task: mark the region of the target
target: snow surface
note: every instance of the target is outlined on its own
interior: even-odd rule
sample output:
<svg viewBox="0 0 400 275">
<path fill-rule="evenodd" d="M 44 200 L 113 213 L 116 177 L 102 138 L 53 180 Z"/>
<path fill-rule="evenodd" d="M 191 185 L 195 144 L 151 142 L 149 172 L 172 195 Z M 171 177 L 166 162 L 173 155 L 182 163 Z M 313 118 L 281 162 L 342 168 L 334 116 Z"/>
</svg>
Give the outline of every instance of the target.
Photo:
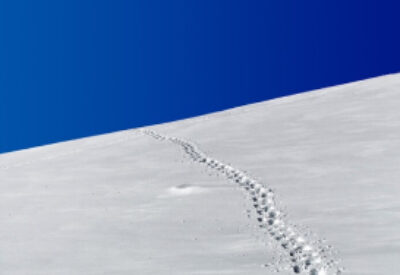
<svg viewBox="0 0 400 275">
<path fill-rule="evenodd" d="M 335 274 L 344 268 L 344 274 L 395 274 L 400 268 L 400 183 L 400 107 L 400 74 L 376 78 L 246 106 L 191 119 L 140 129 L 125 131 L 0 155 L 0 268 L 0 274 L 261 274 L 295 274 L 297 264 L 303 274 L 310 274 L 314 264 L 305 271 L 309 248 L 321 255 L 322 265 L 328 266 L 327 274 Z M 277 231 L 280 237 L 290 226 L 295 231 L 297 243 L 290 244 L 296 248 L 302 245 L 301 253 L 292 256 L 271 231 L 264 213 L 260 216 L 253 204 L 260 199 L 261 187 L 272 195 L 274 208 L 280 213 L 273 220 L 285 224 Z M 244 177 L 261 185 L 258 189 L 250 187 Z M 194 148 L 201 155 L 194 157 L 187 149 L 189 145 Z M 241 173 L 236 175 L 227 173 L 228 166 Z M 150 133 L 161 133 L 161 140 L 155 139 Z"/>
<path fill-rule="evenodd" d="M 161 135 L 153 131 L 145 130 L 144 133 L 156 139 L 164 141 L 169 141 L 182 147 L 182 148 L 193 161 L 203 164 L 230 179 L 246 190 L 253 207 L 257 214 L 257 220 L 261 229 L 262 227 L 269 237 L 268 241 L 273 243 L 276 241 L 278 245 L 286 255 L 282 255 L 282 257 L 286 256 L 291 263 L 286 265 L 295 273 L 306 273 L 312 275 L 337 274 L 341 274 L 343 269 L 337 266 L 338 262 L 332 259 L 332 255 L 328 252 L 330 247 L 321 245 L 321 242 L 312 242 L 309 236 L 305 237 L 304 233 L 297 229 L 296 226 L 289 223 L 284 219 L 282 211 L 280 210 L 276 201 L 274 191 L 261 182 L 242 171 L 229 165 L 212 158 L 201 151 L 196 145 L 178 138 Z M 250 213 L 251 209 L 247 211 Z"/>
</svg>

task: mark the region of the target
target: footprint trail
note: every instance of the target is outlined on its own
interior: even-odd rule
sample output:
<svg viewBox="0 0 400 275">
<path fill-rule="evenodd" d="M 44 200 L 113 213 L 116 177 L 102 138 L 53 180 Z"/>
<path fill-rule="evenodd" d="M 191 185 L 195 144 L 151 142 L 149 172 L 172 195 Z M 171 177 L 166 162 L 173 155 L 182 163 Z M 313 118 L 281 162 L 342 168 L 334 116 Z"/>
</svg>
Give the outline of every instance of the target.
<svg viewBox="0 0 400 275">
<path fill-rule="evenodd" d="M 257 218 L 259 225 L 267 234 L 280 248 L 283 254 L 289 259 L 290 265 L 290 269 L 296 274 L 321 275 L 333 275 L 342 274 L 342 269 L 338 267 L 337 261 L 331 258 L 332 255 L 327 250 L 316 242 L 311 242 L 294 226 L 290 224 L 285 220 L 285 216 L 279 208 L 278 210 L 274 191 L 256 180 L 242 171 L 231 166 L 223 163 L 206 155 L 193 144 L 184 140 L 174 137 L 168 137 L 149 130 L 143 130 L 144 133 L 158 140 L 169 141 L 180 146 L 191 159 L 212 169 L 221 174 L 244 189 L 248 195 L 255 209 Z"/>
</svg>

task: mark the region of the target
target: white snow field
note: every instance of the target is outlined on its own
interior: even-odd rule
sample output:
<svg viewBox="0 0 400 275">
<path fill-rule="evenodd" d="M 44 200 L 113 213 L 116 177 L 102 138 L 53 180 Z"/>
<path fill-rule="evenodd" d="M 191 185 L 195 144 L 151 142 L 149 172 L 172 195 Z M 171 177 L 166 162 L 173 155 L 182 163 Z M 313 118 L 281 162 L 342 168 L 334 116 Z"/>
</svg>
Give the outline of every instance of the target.
<svg viewBox="0 0 400 275">
<path fill-rule="evenodd" d="M 395 74 L 300 94 L 185 120 L 45 146 L 0 155 L 0 275 L 134 274 L 342 274 L 399 274 L 400 265 L 400 75 Z"/>
</svg>

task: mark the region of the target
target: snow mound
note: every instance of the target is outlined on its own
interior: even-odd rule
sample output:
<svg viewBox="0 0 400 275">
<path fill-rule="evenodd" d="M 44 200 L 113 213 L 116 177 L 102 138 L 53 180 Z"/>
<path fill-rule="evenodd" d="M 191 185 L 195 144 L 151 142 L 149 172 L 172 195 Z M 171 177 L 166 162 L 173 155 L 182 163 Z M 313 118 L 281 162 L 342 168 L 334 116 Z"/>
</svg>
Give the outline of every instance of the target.
<svg viewBox="0 0 400 275">
<path fill-rule="evenodd" d="M 206 189 L 201 187 L 195 186 L 188 184 L 180 184 L 182 185 L 174 186 L 168 189 L 168 192 L 167 192 L 169 196 L 186 196 L 195 194 L 199 194 L 203 193 L 207 191 Z"/>
</svg>

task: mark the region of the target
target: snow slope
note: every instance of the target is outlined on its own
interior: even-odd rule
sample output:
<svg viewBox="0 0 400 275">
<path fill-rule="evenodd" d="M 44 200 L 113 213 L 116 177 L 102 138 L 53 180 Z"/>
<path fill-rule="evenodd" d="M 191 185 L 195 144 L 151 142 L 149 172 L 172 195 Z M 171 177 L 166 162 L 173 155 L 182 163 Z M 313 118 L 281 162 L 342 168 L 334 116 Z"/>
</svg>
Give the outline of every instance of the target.
<svg viewBox="0 0 400 275">
<path fill-rule="evenodd" d="M 311 274 L 324 269 L 327 274 L 337 274 L 344 266 L 344 274 L 395 274 L 400 268 L 400 185 L 396 183 L 400 178 L 400 92 L 400 74 L 376 78 L 246 106 L 191 119 L 149 127 L 151 131 L 131 130 L 0 155 L 0 219 L 0 274 L 272 274 Z M 273 198 L 268 206 L 276 210 L 275 215 L 270 211 L 260 213 L 260 201 L 264 195 Z M 284 247 L 284 240 L 289 241 L 288 227 L 293 231 L 292 242 Z M 153 138 L 155 133 L 161 134 L 161 141 Z M 250 181 L 257 183 L 258 188 L 250 186 Z M 317 255 L 322 264 L 316 264 Z"/>
<path fill-rule="evenodd" d="M 276 201 L 274 191 L 261 182 L 242 171 L 229 165 L 212 158 L 198 149 L 196 145 L 178 138 L 164 136 L 152 131 L 146 130 L 144 133 L 158 140 L 166 140 L 181 146 L 192 160 L 204 164 L 209 168 L 214 170 L 230 179 L 246 190 L 252 203 L 252 205 L 257 214 L 257 219 L 260 228 L 264 229 L 269 238 L 268 241 L 273 243 L 276 241 L 283 253 L 282 257 L 286 257 L 291 263 L 287 265 L 295 273 L 306 273 L 312 275 L 335 274 L 341 274 L 342 269 L 336 266 L 337 263 L 328 252 L 328 247 L 321 246 L 320 242 L 312 242 L 304 233 L 297 229 L 295 225 L 290 224 L 284 219 L 282 211 L 280 210 Z M 248 209 L 249 214 L 252 209 Z"/>
</svg>

